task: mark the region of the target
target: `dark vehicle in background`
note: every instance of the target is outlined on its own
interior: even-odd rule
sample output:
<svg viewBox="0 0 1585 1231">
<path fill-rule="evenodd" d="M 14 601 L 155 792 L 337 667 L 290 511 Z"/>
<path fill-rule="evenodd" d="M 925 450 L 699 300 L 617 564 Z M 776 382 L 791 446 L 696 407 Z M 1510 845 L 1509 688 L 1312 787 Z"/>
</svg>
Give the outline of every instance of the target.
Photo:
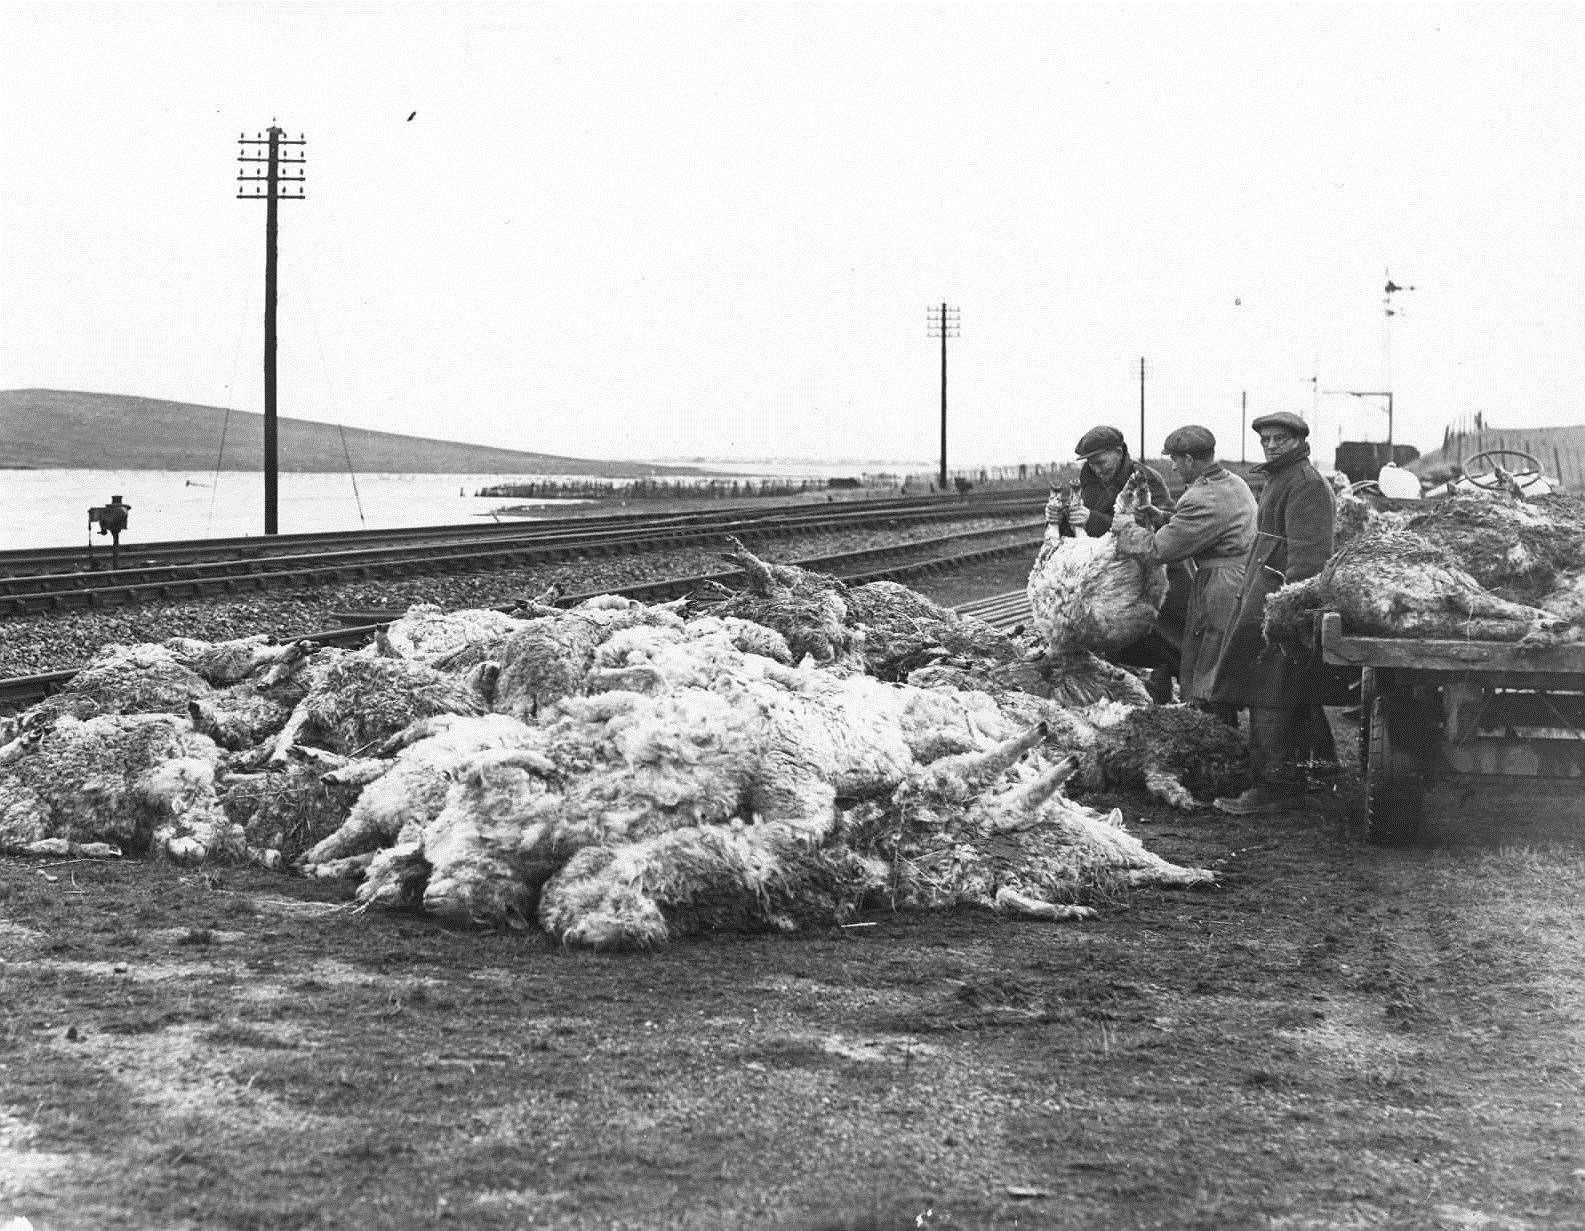
<svg viewBox="0 0 1585 1231">
<path fill-rule="evenodd" d="M 1413 446 L 1369 441 L 1341 441 L 1337 448 L 1334 460 L 1334 469 L 1346 475 L 1352 484 L 1376 479 L 1383 467 L 1389 463 L 1402 467 L 1420 457 L 1420 451 Z"/>
</svg>

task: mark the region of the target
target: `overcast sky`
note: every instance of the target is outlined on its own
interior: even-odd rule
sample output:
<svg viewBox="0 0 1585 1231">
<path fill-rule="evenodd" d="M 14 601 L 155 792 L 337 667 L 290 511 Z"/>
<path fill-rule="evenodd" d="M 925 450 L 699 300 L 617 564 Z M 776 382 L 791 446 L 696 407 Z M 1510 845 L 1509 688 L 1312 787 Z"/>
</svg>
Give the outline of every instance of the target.
<svg viewBox="0 0 1585 1231">
<path fill-rule="evenodd" d="M 1138 442 L 1142 356 L 1148 449 L 1179 423 L 1208 424 L 1234 459 L 1247 447 L 1239 411 L 1299 410 L 1329 448 L 1340 436 L 1386 439 L 1385 401 L 1324 392 L 1394 390 L 1396 440 L 1432 448 L 1448 422 L 1477 411 L 1505 427 L 1585 422 L 1585 10 L 1580 3 L 813 3 L 79 3 L 0 3 L 0 385 L 125 393 L 262 411 L 264 204 L 235 199 L 238 141 L 276 123 L 307 140 L 307 199 L 280 206 L 280 415 L 587 457 L 762 456 L 934 459 L 938 453 L 941 367 L 926 308 L 944 301 L 961 312 L 961 335 L 947 343 L 951 464 L 1066 459 L 1084 427 L 1109 420 Z"/>
</svg>

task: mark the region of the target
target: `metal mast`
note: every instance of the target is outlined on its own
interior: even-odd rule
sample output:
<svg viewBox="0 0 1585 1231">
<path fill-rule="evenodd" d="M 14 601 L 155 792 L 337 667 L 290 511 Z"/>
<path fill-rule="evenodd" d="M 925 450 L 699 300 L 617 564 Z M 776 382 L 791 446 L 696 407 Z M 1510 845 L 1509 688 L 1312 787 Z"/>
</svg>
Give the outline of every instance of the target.
<svg viewBox="0 0 1585 1231">
<path fill-rule="evenodd" d="M 266 204 L 266 243 L 264 332 L 264 534 L 278 533 L 278 443 L 276 403 L 277 201 L 304 198 L 306 153 L 300 149 L 294 157 L 289 147 L 305 147 L 304 135 L 289 140 L 283 130 L 273 124 L 266 132 L 251 139 L 239 135 L 239 164 L 267 164 L 263 170 L 244 165 L 238 172 L 238 199 L 263 199 Z"/>
</svg>

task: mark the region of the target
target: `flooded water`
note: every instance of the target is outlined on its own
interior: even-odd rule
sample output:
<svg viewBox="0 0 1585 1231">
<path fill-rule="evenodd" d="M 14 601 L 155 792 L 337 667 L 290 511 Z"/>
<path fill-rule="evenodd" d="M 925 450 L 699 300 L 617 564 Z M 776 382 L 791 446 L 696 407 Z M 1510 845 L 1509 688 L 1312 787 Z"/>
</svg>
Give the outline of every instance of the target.
<svg viewBox="0 0 1585 1231">
<path fill-rule="evenodd" d="M 263 475 L 243 472 L 196 473 L 171 471 L 5 470 L 0 472 L 0 494 L 6 514 L 0 520 L 0 550 L 86 545 L 90 537 L 87 510 L 119 496 L 132 509 L 122 543 L 261 535 L 264 531 Z M 581 501 L 482 497 L 474 493 L 500 484 L 599 477 L 525 474 L 281 473 L 278 491 L 278 530 L 282 534 L 454 524 L 474 524 L 505 507 L 544 506 L 586 503 Z M 854 463 L 743 463 L 735 464 L 730 473 L 738 476 L 822 478 L 854 472 Z M 724 471 L 700 469 L 700 478 L 719 478 Z M 109 540 L 93 534 L 95 545 L 108 545 Z"/>
</svg>

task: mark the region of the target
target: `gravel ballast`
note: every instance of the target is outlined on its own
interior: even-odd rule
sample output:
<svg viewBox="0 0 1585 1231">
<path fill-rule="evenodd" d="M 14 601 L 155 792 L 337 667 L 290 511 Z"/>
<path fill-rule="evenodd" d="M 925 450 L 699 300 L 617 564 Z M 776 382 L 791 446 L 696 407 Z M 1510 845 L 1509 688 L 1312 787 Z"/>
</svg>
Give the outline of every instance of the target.
<svg viewBox="0 0 1585 1231">
<path fill-rule="evenodd" d="M 178 635 L 218 641 L 264 633 L 280 640 L 336 626 L 335 612 L 365 610 L 402 610 L 415 603 L 433 603 L 445 609 L 504 606 L 558 584 L 568 593 L 596 592 L 674 576 L 727 572 L 731 567 L 716 548 L 686 548 L 487 572 L 425 575 L 320 585 L 238 599 L 160 601 L 141 605 L 0 619 L 0 679 L 81 666 L 105 645 L 159 642 Z M 769 560 L 782 562 L 1005 526 L 1005 519 L 969 518 L 959 523 L 792 536 L 756 550 Z"/>
</svg>

